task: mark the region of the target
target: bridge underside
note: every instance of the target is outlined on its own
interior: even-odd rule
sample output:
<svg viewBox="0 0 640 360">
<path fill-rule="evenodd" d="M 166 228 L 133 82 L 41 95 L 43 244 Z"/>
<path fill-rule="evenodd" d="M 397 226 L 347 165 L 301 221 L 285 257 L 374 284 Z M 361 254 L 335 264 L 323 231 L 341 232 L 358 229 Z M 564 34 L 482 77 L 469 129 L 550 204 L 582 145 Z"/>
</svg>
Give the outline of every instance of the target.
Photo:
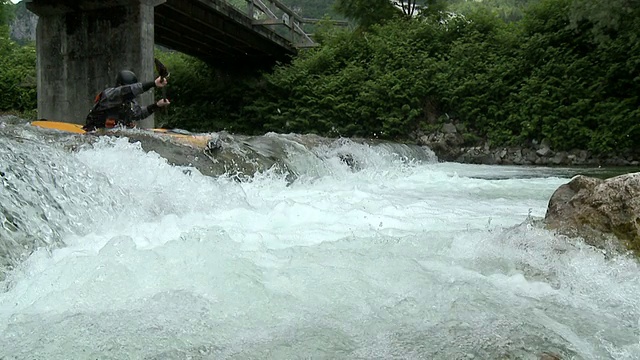
<svg viewBox="0 0 640 360">
<path fill-rule="evenodd" d="M 211 64 L 227 68 L 236 68 L 247 67 L 251 69 L 272 67 L 277 61 L 286 61 L 291 55 L 295 54 L 295 49 L 287 40 L 266 27 L 252 25 L 251 19 L 239 10 L 222 0 L 168 0 L 155 8 L 155 43 L 199 58 Z"/>
</svg>

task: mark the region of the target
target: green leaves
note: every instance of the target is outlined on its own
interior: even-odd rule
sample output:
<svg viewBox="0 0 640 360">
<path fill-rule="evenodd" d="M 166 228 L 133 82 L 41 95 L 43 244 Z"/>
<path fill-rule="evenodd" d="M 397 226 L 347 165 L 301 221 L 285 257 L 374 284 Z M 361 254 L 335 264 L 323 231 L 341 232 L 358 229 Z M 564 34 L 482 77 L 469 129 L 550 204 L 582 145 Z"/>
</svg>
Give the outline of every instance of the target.
<svg viewBox="0 0 640 360">
<path fill-rule="evenodd" d="M 28 112 L 37 107 L 36 57 L 34 46 L 20 46 L 9 40 L 8 35 L 3 35 L 4 31 L 0 31 L 0 95 L 0 111 L 11 111 Z M 5 26 L 0 26 L 1 30 Z"/>
<path fill-rule="evenodd" d="M 400 10 L 393 7 L 391 1 L 387 0 L 336 0 L 334 7 L 335 7 L 335 11 L 355 21 L 361 26 L 366 28 L 376 24 L 380 24 L 391 19 L 395 16 L 400 14 Z"/>
<path fill-rule="evenodd" d="M 9 25 L 9 23 L 14 14 L 14 5 L 8 0 L 0 0 L 0 28 L 4 28 L 2 27 Z"/>
<path fill-rule="evenodd" d="M 20 46 L 10 40 L 8 24 L 14 13 L 15 7 L 7 0 L 0 0 L 0 108 L 0 112 L 8 111 L 31 112 L 37 107 L 36 55 L 34 45 Z"/>
<path fill-rule="evenodd" d="M 437 62 L 428 54 L 433 51 L 430 45 L 436 31 L 427 29 L 418 21 L 389 22 L 383 26 L 372 26 L 368 33 L 341 34 L 326 42 L 325 46 L 296 59 L 291 66 L 279 68 L 263 78 L 269 83 L 272 94 L 280 94 L 271 98 L 276 104 L 280 112 L 276 114 L 264 112 L 255 115 L 266 117 L 265 130 L 281 132 L 296 131 L 309 131 L 325 135 L 376 137 L 395 139 L 405 139 L 408 133 L 417 128 L 419 118 L 423 113 L 424 96 L 434 88 L 433 79 L 438 69 Z M 266 102 L 258 100 L 264 110 L 268 108 Z"/>
</svg>

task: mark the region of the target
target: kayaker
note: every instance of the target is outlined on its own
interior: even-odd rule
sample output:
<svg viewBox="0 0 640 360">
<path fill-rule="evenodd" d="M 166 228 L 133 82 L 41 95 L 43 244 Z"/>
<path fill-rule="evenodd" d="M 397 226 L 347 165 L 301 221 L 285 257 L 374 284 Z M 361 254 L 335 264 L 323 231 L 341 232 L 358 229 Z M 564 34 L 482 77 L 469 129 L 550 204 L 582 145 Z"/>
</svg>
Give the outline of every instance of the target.
<svg viewBox="0 0 640 360">
<path fill-rule="evenodd" d="M 171 103 L 166 99 L 162 99 L 153 104 L 144 107 L 140 106 L 135 97 L 155 87 L 161 88 L 167 85 L 167 79 L 163 77 L 156 78 L 155 81 L 143 82 L 139 82 L 134 72 L 127 70 L 123 70 L 117 75 L 115 87 L 105 89 L 96 96 L 93 107 L 87 116 L 84 128 L 87 131 L 91 131 L 101 128 L 112 128 L 119 125 L 129 127 L 133 127 L 135 121 L 139 121 L 148 117 L 155 111 L 160 108 L 168 106 Z"/>
</svg>

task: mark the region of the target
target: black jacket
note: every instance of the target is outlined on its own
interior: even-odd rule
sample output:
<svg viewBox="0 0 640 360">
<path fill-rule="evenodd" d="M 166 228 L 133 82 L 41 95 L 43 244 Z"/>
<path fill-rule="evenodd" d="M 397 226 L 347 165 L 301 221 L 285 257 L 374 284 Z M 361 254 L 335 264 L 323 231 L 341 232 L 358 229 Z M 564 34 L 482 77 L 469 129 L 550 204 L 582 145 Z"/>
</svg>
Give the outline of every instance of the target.
<svg viewBox="0 0 640 360">
<path fill-rule="evenodd" d="M 152 114 L 157 107 L 156 103 L 142 108 L 136 100 L 137 96 L 156 86 L 154 82 L 148 82 L 146 83 L 137 83 L 110 88 L 105 89 L 97 96 L 93 107 L 86 118 L 85 130 L 90 131 L 98 128 L 113 127 L 119 125 L 132 126 L 133 121 L 138 121 L 146 118 Z"/>
</svg>

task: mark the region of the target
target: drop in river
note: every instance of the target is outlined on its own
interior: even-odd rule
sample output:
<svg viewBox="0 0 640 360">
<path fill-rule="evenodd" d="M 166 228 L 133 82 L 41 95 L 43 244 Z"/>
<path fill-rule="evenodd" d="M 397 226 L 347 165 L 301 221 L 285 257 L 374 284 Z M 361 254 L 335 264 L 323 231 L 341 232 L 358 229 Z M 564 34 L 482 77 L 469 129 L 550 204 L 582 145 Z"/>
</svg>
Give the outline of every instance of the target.
<svg viewBox="0 0 640 360">
<path fill-rule="evenodd" d="M 89 143 L 76 136 L 59 135 L 26 126 L 3 124 L 0 128 L 0 359 L 537 359 L 546 352 L 567 359 L 640 359 L 640 273 L 636 260 L 623 256 L 612 256 L 575 240 L 557 236 L 539 226 L 552 192 L 567 181 L 575 170 L 526 167 L 503 167 L 440 163 L 429 149 L 397 144 L 333 140 L 319 141 L 303 136 L 269 134 L 262 137 L 226 140 L 232 164 L 244 159 L 256 172 L 238 177 L 239 167 L 223 166 L 220 175 L 205 174 L 193 164 L 172 162 L 126 137 L 103 136 Z M 163 149 L 177 153 L 180 145 L 166 143 Z M 216 153 L 203 159 L 216 163 Z M 249 149 L 261 156 L 246 157 Z"/>
</svg>

